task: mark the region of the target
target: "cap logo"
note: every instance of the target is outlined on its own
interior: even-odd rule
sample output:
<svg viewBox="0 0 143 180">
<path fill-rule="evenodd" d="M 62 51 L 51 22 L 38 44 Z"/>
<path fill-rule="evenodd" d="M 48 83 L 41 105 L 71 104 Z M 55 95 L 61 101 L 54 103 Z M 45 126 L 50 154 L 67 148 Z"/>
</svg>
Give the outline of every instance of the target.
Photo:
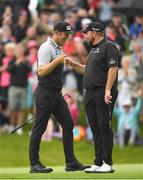
<svg viewBox="0 0 143 180">
<path fill-rule="evenodd" d="M 98 28 L 94 28 L 93 26 L 92 30 L 95 31 L 100 31 L 100 29 Z"/>
<path fill-rule="evenodd" d="M 66 26 L 66 28 L 68 31 L 71 30 L 71 26 Z"/>
</svg>

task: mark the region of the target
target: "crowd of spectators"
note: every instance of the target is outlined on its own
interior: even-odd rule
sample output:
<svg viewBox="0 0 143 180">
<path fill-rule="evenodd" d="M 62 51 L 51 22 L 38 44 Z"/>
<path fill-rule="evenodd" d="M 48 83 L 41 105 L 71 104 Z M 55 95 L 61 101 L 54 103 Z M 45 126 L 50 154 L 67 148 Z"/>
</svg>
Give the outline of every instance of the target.
<svg viewBox="0 0 143 180">
<path fill-rule="evenodd" d="M 37 51 L 40 45 L 52 35 L 52 30 L 55 24 L 60 21 L 63 20 L 71 24 L 76 33 L 66 42 L 63 48 L 63 52 L 72 57 L 84 65 L 86 62 L 86 58 L 91 49 L 90 45 L 86 42 L 84 34 L 80 33 L 81 29 L 91 22 L 98 20 L 104 23 L 105 29 L 105 36 L 117 46 L 121 54 L 121 61 L 118 78 L 119 82 L 119 95 L 116 108 L 115 109 L 115 115 L 117 119 L 117 128 L 115 140 L 122 147 L 128 142 L 133 145 L 137 143 L 136 139 L 140 139 L 140 132 L 139 119 L 141 119 L 143 90 L 143 16 L 130 17 L 114 12 L 113 8 L 119 0 L 1 0 L 0 3 L 0 133 L 7 131 L 9 132 L 17 126 L 21 125 L 25 118 L 25 109 L 28 109 L 30 114 L 26 115 L 28 118 L 34 111 L 33 93 L 37 84 Z M 77 119 L 79 118 L 78 101 L 82 101 L 83 97 L 83 93 L 82 82 L 83 76 L 77 73 L 65 65 L 64 74 L 65 80 L 64 85 L 64 89 L 71 93 L 73 97 L 72 101 L 67 100 L 72 113 L 76 111 L 77 115 L 73 114 L 75 125 L 78 125 Z M 51 140 L 51 130 L 53 128 L 52 118 L 49 124 L 50 138 Z M 16 134 L 23 135 L 23 130 L 21 128 Z M 87 138 L 90 132 L 87 130 Z M 132 123 L 136 124 L 136 131 L 135 127 Z M 136 103 L 135 107 L 131 106 Z M 127 129 L 129 133 L 125 133 Z"/>
</svg>

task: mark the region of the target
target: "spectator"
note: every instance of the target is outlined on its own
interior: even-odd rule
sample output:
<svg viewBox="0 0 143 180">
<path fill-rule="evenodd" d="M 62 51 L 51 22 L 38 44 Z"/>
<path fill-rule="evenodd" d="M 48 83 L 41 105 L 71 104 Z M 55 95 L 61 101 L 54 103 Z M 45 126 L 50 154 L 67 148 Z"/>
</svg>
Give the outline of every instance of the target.
<svg viewBox="0 0 143 180">
<path fill-rule="evenodd" d="M 28 7 L 29 3 L 30 0 L 19 0 L 21 1 L 17 0 L 8 0 L 11 2 L 11 6 L 13 10 L 14 21 L 16 22 L 19 15 L 19 13 L 21 10 L 25 10 L 26 11 L 28 15 L 28 19 L 30 19 L 30 15 Z"/>
<path fill-rule="evenodd" d="M 32 68 L 32 70 L 30 74 L 29 73 L 28 82 L 27 98 L 27 106 L 29 109 L 33 109 L 33 93 L 37 85 L 37 55 L 38 45 L 36 41 L 34 40 L 30 40 L 27 45 L 28 49 L 28 53 L 26 57 L 26 58 L 31 66 Z"/>
<path fill-rule="evenodd" d="M 62 18 L 61 17 L 60 13 L 56 12 L 49 15 L 49 25 L 53 30 L 54 25 L 58 22 L 61 21 Z"/>
<path fill-rule="evenodd" d="M 138 135 L 139 137 L 139 133 L 138 116 L 142 106 L 142 92 L 139 92 L 139 97 L 137 98 L 137 102 L 134 108 L 132 105 L 132 101 L 128 97 L 122 101 L 122 107 L 115 107 L 114 112 L 117 117 L 117 133 L 119 140 L 119 144 L 121 148 L 125 146 L 125 145 L 129 143 L 130 145 L 134 145 L 136 143 L 136 139 Z"/>
<path fill-rule="evenodd" d="M 10 83 L 10 73 L 6 71 L 7 68 L 10 61 L 14 59 L 15 44 L 13 43 L 7 43 L 4 48 L 5 48 L 5 57 L 3 57 L 1 66 L 0 67 L 1 78 L 0 81 L 0 94 L 2 102 L 2 110 L 6 110 L 7 109 L 8 101 L 8 90 Z"/>
<path fill-rule="evenodd" d="M 22 42 L 21 42 L 25 49 L 27 49 L 27 47 L 29 40 L 36 40 L 36 42 L 38 38 L 37 34 L 37 30 L 35 25 L 30 25 L 32 26 L 29 26 L 26 32 L 26 36 L 23 40 Z"/>
<path fill-rule="evenodd" d="M 9 99 L 10 117 L 10 121 L 13 129 L 15 127 L 13 126 L 18 126 L 22 124 L 24 116 L 23 112 L 26 107 L 26 99 L 27 89 L 28 79 L 28 75 L 31 70 L 31 68 L 29 64 L 25 59 L 24 53 L 24 49 L 22 45 L 18 45 L 16 46 L 15 55 L 15 60 L 10 61 L 8 68 L 7 68 L 11 75 L 10 85 L 9 92 Z M 22 135 L 23 134 L 23 130 L 21 129 L 20 128 L 17 132 L 18 135 Z"/>
<path fill-rule="evenodd" d="M 57 10 L 58 2 L 57 4 L 55 0 L 39 0 L 37 8 L 38 12 L 41 10 L 45 10 L 51 12 L 53 12 Z"/>
<path fill-rule="evenodd" d="M 72 29 L 77 29 L 78 27 L 76 26 L 79 26 L 80 22 L 79 20 L 78 22 L 78 18 L 77 13 L 70 11 L 66 13 L 65 17 L 65 21 L 69 23 L 70 24 L 72 24 L 70 25 L 74 28 Z"/>
<path fill-rule="evenodd" d="M 121 53 L 123 54 L 125 50 L 125 43 L 124 39 L 120 36 L 119 37 L 115 28 L 112 24 L 109 24 L 106 28 L 106 32 L 105 32 L 108 39 L 109 40 L 113 42 L 115 44 L 116 44 Z"/>
<path fill-rule="evenodd" d="M 123 23 L 122 18 L 120 14 L 114 14 L 112 18 L 112 22 L 111 23 L 115 29 L 117 33 L 117 35 L 123 39 L 124 41 L 124 43 L 129 39 L 128 34 L 129 36 L 129 31 L 127 25 Z"/>
<path fill-rule="evenodd" d="M 133 53 L 135 44 L 140 44 L 142 47 L 141 46 L 142 50 L 143 53 L 143 28 L 138 34 L 136 38 L 131 39 L 129 46 L 129 50 Z"/>
<path fill-rule="evenodd" d="M 79 6 L 78 5 L 79 0 L 71 0 L 73 1 L 69 0 L 65 0 L 64 6 L 63 9 L 65 13 L 66 11 L 66 13 L 72 9 Z"/>
<path fill-rule="evenodd" d="M 138 43 L 136 43 L 134 44 L 133 53 L 131 55 L 131 67 L 135 68 L 137 73 L 137 80 L 138 84 L 142 86 L 143 84 L 143 74 L 142 76 L 143 68 L 143 56 L 142 45 Z"/>
<path fill-rule="evenodd" d="M 122 103 L 126 98 L 131 99 L 131 98 L 134 94 L 135 89 L 137 86 L 136 82 L 137 80 L 137 73 L 135 69 L 131 67 L 130 66 L 130 56 L 123 56 L 121 63 L 122 67 L 119 70 L 118 77 L 119 87 L 118 102 L 119 108 L 122 104 Z"/>
<path fill-rule="evenodd" d="M 11 28 L 8 26 L 6 25 L 2 27 L 2 43 L 5 44 L 9 43 L 10 42 L 15 42 L 15 37 L 13 36 Z"/>
<path fill-rule="evenodd" d="M 114 1 L 112 0 L 101 0 L 99 3 L 99 20 L 104 23 L 105 26 L 111 21 L 112 17 L 112 8 L 114 4 Z"/>
<path fill-rule="evenodd" d="M 7 5 L 6 6 L 0 20 L 0 26 L 2 26 L 6 25 L 12 27 L 13 15 L 11 6 Z"/>
<path fill-rule="evenodd" d="M 101 0 L 92 0 L 88 1 L 88 14 L 92 16 L 95 16 L 99 10 L 99 5 Z"/>
<path fill-rule="evenodd" d="M 34 63 L 36 63 L 37 58 L 38 44 L 35 40 L 34 40 L 30 40 L 27 44 L 28 52 L 27 58 L 29 62 L 31 65 L 32 67 Z"/>
<path fill-rule="evenodd" d="M 46 42 L 47 36 L 52 36 L 52 30 L 49 24 L 50 23 L 49 20 L 49 13 L 48 15 L 47 11 L 43 10 L 42 9 L 39 13 L 37 18 L 33 24 L 34 27 L 35 25 L 38 37 L 36 39 L 38 40 L 38 44 L 41 45 L 41 42 L 42 44 L 45 40 Z"/>
<path fill-rule="evenodd" d="M 13 27 L 13 33 L 16 39 L 17 44 L 18 43 L 24 39 L 25 38 L 27 29 L 29 24 L 28 23 L 28 15 L 26 10 L 21 10 L 19 13 L 18 21 L 17 22 Z"/>
<path fill-rule="evenodd" d="M 142 22 L 142 17 L 138 16 L 136 16 L 134 21 L 130 26 L 130 37 L 132 38 L 136 38 L 138 34 L 141 30 L 143 25 Z"/>
</svg>

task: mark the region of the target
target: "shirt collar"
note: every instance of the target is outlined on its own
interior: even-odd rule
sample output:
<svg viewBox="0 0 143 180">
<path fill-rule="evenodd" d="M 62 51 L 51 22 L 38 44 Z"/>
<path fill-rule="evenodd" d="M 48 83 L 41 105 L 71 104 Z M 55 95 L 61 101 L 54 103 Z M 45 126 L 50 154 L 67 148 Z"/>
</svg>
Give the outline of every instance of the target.
<svg viewBox="0 0 143 180">
<path fill-rule="evenodd" d="M 96 48 L 97 47 L 103 43 L 104 43 L 106 39 L 105 38 L 103 39 L 97 44 L 92 46 L 92 48 Z"/>
<path fill-rule="evenodd" d="M 54 41 L 52 40 L 54 39 L 48 38 L 48 40 L 53 47 L 54 45 L 54 48 L 59 48 L 58 44 Z"/>
</svg>

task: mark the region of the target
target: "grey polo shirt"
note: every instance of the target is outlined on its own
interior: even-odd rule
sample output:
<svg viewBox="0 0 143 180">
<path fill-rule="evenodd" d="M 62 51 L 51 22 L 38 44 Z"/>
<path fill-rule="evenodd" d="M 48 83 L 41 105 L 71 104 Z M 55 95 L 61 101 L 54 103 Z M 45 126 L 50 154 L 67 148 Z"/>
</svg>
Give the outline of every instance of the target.
<svg viewBox="0 0 143 180">
<path fill-rule="evenodd" d="M 56 58 L 61 54 L 61 50 L 59 46 L 50 38 L 48 38 L 48 40 L 40 46 L 40 47 L 38 51 L 38 65 L 45 65 L 51 62 L 52 60 Z"/>
<path fill-rule="evenodd" d="M 63 86 L 63 66 L 65 66 L 61 63 L 59 63 L 53 71 L 48 74 L 44 76 L 38 76 L 38 85 L 40 85 L 42 87 L 55 89 L 59 91 L 61 91 L 61 90 Z M 50 38 L 48 38 L 48 40 L 40 46 L 40 47 L 38 51 L 38 65 L 46 65 L 52 61 L 56 58 L 61 54 L 61 50 L 59 46 Z"/>
</svg>

